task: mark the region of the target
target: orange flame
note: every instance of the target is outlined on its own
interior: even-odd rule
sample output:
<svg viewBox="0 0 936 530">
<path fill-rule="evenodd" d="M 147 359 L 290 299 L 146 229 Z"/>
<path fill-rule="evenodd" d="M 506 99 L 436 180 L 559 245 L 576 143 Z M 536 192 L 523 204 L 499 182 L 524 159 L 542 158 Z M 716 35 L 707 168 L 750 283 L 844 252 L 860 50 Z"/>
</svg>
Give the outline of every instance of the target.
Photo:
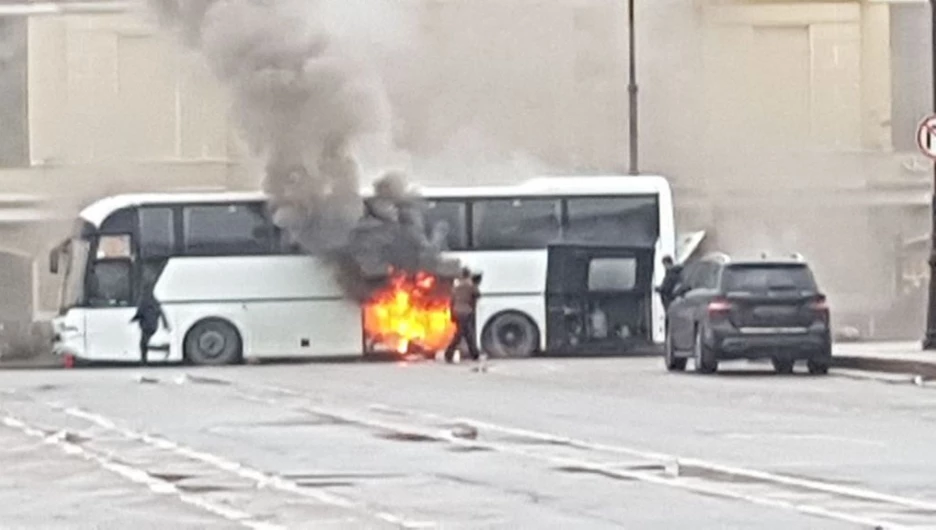
<svg viewBox="0 0 936 530">
<path fill-rule="evenodd" d="M 409 352 L 414 346 L 426 352 L 436 352 L 445 348 L 454 336 L 455 326 L 450 317 L 449 292 L 433 275 L 421 272 L 414 275 L 401 273 L 393 275 L 386 286 L 374 294 L 364 306 L 364 329 L 368 338 L 401 354 Z"/>
</svg>

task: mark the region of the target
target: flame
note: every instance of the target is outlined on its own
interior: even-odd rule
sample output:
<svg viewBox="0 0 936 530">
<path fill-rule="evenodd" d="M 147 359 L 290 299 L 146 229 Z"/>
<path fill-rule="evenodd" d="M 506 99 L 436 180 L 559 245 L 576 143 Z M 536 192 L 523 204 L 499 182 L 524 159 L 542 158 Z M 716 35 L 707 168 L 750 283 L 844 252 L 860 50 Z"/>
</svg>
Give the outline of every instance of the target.
<svg viewBox="0 0 936 530">
<path fill-rule="evenodd" d="M 414 275 L 402 273 L 393 274 L 386 286 L 376 292 L 364 306 L 364 328 L 367 338 L 403 354 L 414 348 L 427 352 L 436 352 L 445 348 L 454 336 L 455 326 L 450 317 L 450 293 L 444 284 L 431 274 L 421 272 Z"/>
</svg>

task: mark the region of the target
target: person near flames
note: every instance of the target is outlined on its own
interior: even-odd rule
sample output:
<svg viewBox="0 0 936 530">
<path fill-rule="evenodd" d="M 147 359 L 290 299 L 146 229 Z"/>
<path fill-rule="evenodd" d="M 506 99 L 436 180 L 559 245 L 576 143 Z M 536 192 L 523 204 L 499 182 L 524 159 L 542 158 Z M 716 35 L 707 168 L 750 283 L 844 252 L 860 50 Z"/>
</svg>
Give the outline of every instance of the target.
<svg viewBox="0 0 936 530">
<path fill-rule="evenodd" d="M 475 312 L 477 301 L 481 296 L 477 281 L 479 275 L 473 275 L 470 269 L 464 267 L 461 272 L 461 277 L 455 281 L 452 292 L 451 301 L 451 317 L 456 326 L 456 332 L 445 352 L 445 361 L 451 363 L 455 352 L 463 338 L 466 343 L 470 354 L 473 360 L 480 360 L 479 349 L 476 342 L 475 323 Z"/>
<path fill-rule="evenodd" d="M 139 324 L 141 335 L 139 345 L 142 365 L 146 365 L 148 361 L 149 342 L 158 330 L 160 320 L 167 331 L 171 331 L 169 324 L 162 310 L 161 306 L 155 297 L 152 289 L 146 289 L 140 300 L 137 311 L 130 322 Z"/>
<path fill-rule="evenodd" d="M 664 278 L 657 290 L 661 297 L 664 309 L 668 309 L 675 296 L 675 292 L 681 278 L 682 266 L 676 264 L 671 256 L 663 256 L 662 262 L 665 268 L 665 273 Z"/>
</svg>

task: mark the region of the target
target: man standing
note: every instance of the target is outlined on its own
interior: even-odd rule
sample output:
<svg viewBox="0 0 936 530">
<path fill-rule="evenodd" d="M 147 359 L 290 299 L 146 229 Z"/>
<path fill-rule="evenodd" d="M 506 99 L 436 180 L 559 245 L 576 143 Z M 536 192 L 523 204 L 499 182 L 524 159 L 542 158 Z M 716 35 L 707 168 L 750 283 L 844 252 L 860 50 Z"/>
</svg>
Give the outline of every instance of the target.
<svg viewBox="0 0 936 530">
<path fill-rule="evenodd" d="M 141 336 L 139 345 L 142 364 L 147 366 L 148 360 L 148 356 L 149 342 L 159 328 L 160 319 L 168 332 L 172 330 L 171 329 L 159 303 L 156 299 L 151 289 L 147 289 L 142 296 L 136 313 L 130 322 L 132 323 L 137 322 L 140 328 Z"/>
<path fill-rule="evenodd" d="M 682 266 L 675 264 L 672 256 L 664 256 L 662 262 L 665 268 L 665 276 L 657 290 L 661 297 L 664 309 L 668 309 L 674 298 L 675 291 L 678 286 L 682 270 Z"/>
<path fill-rule="evenodd" d="M 473 278 L 471 271 L 467 268 L 462 268 L 461 277 L 455 281 L 452 293 L 451 306 L 451 317 L 456 326 L 456 332 L 445 352 L 446 362 L 452 363 L 454 353 L 463 338 L 466 342 L 469 352 L 473 360 L 479 360 L 480 356 L 478 347 L 476 343 L 475 322 L 475 312 L 477 301 L 480 297 L 480 291 Z"/>
</svg>

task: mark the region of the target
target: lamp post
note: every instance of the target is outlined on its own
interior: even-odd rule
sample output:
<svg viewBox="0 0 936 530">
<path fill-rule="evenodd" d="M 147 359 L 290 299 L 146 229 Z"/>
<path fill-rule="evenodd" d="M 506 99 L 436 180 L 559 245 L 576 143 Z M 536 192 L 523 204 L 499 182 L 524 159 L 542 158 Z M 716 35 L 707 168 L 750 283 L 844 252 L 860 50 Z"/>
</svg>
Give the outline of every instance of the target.
<svg viewBox="0 0 936 530">
<path fill-rule="evenodd" d="M 628 91 L 629 99 L 629 174 L 634 175 L 639 175 L 638 126 L 638 88 L 636 74 L 636 52 L 634 0 L 628 0 L 629 75 Z"/>
<path fill-rule="evenodd" d="M 930 275 L 926 332 L 922 347 L 927 350 L 936 350 L 936 164 L 934 164 L 933 188 L 931 198 L 931 248 L 929 260 L 929 267 Z M 931 20 L 931 45 L 933 105 L 936 112 L 936 0 L 930 0 Z"/>
</svg>

